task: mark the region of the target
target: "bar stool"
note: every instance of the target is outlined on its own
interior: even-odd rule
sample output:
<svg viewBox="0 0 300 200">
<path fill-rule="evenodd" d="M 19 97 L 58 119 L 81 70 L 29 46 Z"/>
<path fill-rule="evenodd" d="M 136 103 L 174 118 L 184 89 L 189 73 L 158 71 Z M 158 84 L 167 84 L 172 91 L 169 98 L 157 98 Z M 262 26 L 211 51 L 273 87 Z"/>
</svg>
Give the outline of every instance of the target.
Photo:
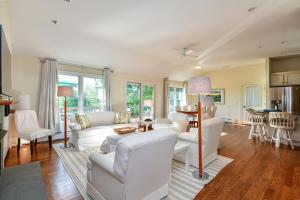
<svg viewBox="0 0 300 200">
<path fill-rule="evenodd" d="M 252 136 L 259 137 L 261 142 L 268 139 L 267 138 L 268 131 L 267 124 L 268 126 L 267 121 L 268 123 L 266 116 L 262 114 L 258 113 L 255 112 L 255 110 L 248 108 L 246 108 L 247 113 L 248 113 L 246 118 L 247 122 L 251 124 L 251 127 L 249 135 L 249 140 L 250 140 L 254 137 Z"/>
<path fill-rule="evenodd" d="M 275 145 L 276 147 L 280 147 L 280 141 L 283 140 L 287 140 L 290 144 L 292 149 L 294 149 L 294 145 L 292 139 L 291 140 L 291 135 L 293 131 L 296 127 L 296 120 L 297 118 L 292 115 L 292 114 L 284 112 L 271 112 L 269 115 L 270 128 L 271 127 L 275 128 L 274 129 L 271 140 L 271 144 L 274 140 L 275 141 Z M 286 133 L 286 138 L 282 138 L 282 133 L 284 129 Z"/>
</svg>

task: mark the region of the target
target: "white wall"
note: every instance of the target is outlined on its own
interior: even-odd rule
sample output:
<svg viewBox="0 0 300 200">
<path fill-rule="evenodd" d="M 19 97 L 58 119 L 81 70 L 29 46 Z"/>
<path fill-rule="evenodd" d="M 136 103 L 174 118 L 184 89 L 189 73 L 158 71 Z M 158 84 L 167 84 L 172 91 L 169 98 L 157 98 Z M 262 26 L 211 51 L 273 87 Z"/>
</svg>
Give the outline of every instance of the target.
<svg viewBox="0 0 300 200">
<path fill-rule="evenodd" d="M 12 50 L 11 45 L 12 41 L 11 40 L 11 24 L 10 20 L 9 5 L 9 1 L 0 1 L 0 23 L 3 27 L 6 38 L 8 42 L 8 44 L 10 48 L 10 50 Z"/>
<path fill-rule="evenodd" d="M 20 55 L 13 55 L 14 67 L 13 77 L 14 93 L 14 97 L 16 98 L 18 94 L 29 94 L 31 99 L 31 108 L 37 110 L 38 108 L 40 86 L 41 72 L 41 64 L 39 59 L 35 57 Z M 112 107 L 114 111 L 126 111 L 126 85 L 127 81 L 134 81 L 145 82 L 155 84 L 156 89 L 155 96 L 155 114 L 157 117 L 161 117 L 163 112 L 162 110 L 163 104 L 163 81 L 162 79 L 144 76 L 135 76 L 114 72 L 111 76 Z M 65 70 L 69 70 L 76 71 L 82 73 L 87 73 L 100 74 L 98 70 L 87 68 L 80 68 L 68 65 L 62 65 L 59 69 Z"/>
<path fill-rule="evenodd" d="M 217 105 L 218 109 L 216 115 L 218 117 L 230 119 L 234 122 L 241 122 L 243 101 L 242 94 L 244 84 L 261 83 L 266 83 L 266 71 L 265 64 L 258 64 L 258 65 L 238 67 L 237 68 L 227 69 L 210 72 L 203 74 L 211 78 L 211 82 L 212 88 L 225 88 L 225 104 L 221 105 Z M 197 104 L 197 97 L 193 96 L 188 96 L 188 104 L 194 105 Z"/>
<path fill-rule="evenodd" d="M 41 64 L 39 59 L 34 57 L 29 56 L 17 55 L 13 55 L 14 70 L 13 71 L 13 93 L 14 99 L 17 99 L 18 95 L 21 94 L 26 94 L 30 95 L 30 100 L 31 108 L 37 111 L 38 110 L 38 106 L 40 90 L 41 70 Z"/>
</svg>

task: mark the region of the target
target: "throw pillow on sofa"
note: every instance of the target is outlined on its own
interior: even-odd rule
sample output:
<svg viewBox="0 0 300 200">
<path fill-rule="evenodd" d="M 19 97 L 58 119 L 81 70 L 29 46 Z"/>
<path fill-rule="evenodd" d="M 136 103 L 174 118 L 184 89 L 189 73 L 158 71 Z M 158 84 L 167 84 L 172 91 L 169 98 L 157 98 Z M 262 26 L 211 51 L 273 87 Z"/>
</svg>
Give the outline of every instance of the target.
<svg viewBox="0 0 300 200">
<path fill-rule="evenodd" d="M 75 115 L 76 121 L 80 124 L 81 128 L 81 130 L 88 128 L 92 127 L 91 126 L 91 124 L 86 114 L 80 114 L 76 113 Z"/>
<path fill-rule="evenodd" d="M 129 123 L 129 113 L 127 112 L 116 112 L 115 117 L 115 123 L 118 124 L 125 124 Z"/>
</svg>

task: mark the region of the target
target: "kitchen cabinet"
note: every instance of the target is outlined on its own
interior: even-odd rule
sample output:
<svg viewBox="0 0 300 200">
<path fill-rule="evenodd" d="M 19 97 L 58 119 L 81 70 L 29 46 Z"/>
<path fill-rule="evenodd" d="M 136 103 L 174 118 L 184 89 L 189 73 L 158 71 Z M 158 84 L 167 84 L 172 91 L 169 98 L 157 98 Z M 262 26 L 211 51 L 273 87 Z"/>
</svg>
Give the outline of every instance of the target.
<svg viewBox="0 0 300 200">
<path fill-rule="evenodd" d="M 296 71 L 298 72 L 287 72 L 286 77 L 286 84 L 291 85 L 300 85 L 300 71 Z"/>
<path fill-rule="evenodd" d="M 271 86 L 283 86 L 284 84 L 284 73 L 273 73 L 271 76 Z"/>
<path fill-rule="evenodd" d="M 296 85 L 300 85 L 300 71 L 288 71 L 290 72 L 286 72 L 272 73 L 271 76 L 271 80 L 270 82 L 271 86 L 285 86 Z"/>
</svg>

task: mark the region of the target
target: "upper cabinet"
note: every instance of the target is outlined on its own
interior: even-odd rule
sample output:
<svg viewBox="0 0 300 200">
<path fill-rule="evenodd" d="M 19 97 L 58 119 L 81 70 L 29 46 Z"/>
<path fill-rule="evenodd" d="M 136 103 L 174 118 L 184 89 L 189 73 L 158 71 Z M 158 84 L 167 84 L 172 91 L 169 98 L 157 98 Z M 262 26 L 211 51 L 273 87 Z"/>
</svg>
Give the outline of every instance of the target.
<svg viewBox="0 0 300 200">
<path fill-rule="evenodd" d="M 284 85 L 284 74 L 282 73 L 273 73 L 272 75 L 271 73 L 270 85 L 273 86 L 280 86 Z"/>
<path fill-rule="evenodd" d="M 283 86 L 296 85 L 300 85 L 300 71 L 291 71 L 289 72 L 285 72 L 273 73 L 271 74 L 271 78 L 270 80 L 271 86 Z"/>
<path fill-rule="evenodd" d="M 286 84 L 289 85 L 300 85 L 300 71 L 296 71 L 294 72 L 287 72 L 286 77 Z"/>
<path fill-rule="evenodd" d="M 300 55 L 294 55 L 290 56 L 278 57 L 269 58 L 269 65 L 270 79 L 269 77 L 270 83 L 270 87 L 283 86 L 285 86 L 300 85 Z"/>
</svg>

